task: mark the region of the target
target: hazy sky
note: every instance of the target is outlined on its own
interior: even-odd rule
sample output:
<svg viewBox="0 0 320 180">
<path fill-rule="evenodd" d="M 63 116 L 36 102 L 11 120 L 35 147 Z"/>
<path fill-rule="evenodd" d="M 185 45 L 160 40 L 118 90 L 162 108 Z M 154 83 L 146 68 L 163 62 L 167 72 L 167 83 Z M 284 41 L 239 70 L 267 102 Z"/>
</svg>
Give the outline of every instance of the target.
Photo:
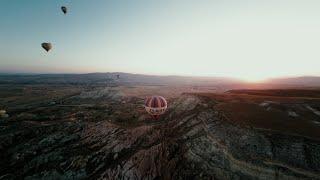
<svg viewBox="0 0 320 180">
<path fill-rule="evenodd" d="M 273 77 L 282 76 L 320 75 L 320 0 L 165 0 L 29 0 L 0 0 L 0 72 L 72 73 L 117 71 L 135 73 L 169 75 L 223 76 L 240 78 L 246 80 L 256 80 Z M 53 46 L 52 52 L 46 53 L 41 47 L 41 42 L 51 42 Z M 69 7 L 69 12 L 65 17 L 59 8 L 63 5 Z"/>
</svg>

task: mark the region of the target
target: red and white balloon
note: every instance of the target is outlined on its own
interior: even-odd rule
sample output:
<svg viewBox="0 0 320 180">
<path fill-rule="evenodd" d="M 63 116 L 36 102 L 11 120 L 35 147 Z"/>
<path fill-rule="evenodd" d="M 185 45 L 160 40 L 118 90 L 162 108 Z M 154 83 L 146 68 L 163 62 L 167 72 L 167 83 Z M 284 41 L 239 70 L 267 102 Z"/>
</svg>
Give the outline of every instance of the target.
<svg viewBox="0 0 320 180">
<path fill-rule="evenodd" d="M 160 115 L 164 114 L 167 108 L 167 102 L 164 97 L 160 96 L 150 96 L 152 97 L 147 97 L 145 101 L 145 108 L 148 113 L 155 119 L 157 119 L 161 116 Z"/>
</svg>

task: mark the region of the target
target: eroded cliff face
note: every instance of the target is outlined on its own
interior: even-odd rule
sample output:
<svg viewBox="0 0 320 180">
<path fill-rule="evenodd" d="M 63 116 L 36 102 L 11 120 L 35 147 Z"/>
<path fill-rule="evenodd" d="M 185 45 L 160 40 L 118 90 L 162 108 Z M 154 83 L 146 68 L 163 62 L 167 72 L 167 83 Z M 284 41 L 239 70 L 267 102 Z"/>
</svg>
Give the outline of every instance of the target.
<svg viewBox="0 0 320 180">
<path fill-rule="evenodd" d="M 214 101 L 209 104 L 205 103 L 199 105 L 201 110 L 204 107 L 204 111 L 199 110 L 199 114 L 195 118 L 189 121 L 201 121 L 203 130 L 206 132 L 205 135 L 191 141 L 187 142 L 188 150 L 186 157 L 190 160 L 197 163 L 198 167 L 202 170 L 204 174 L 212 175 L 218 179 L 237 179 L 241 178 L 250 179 L 297 179 L 310 178 L 319 179 L 320 161 L 320 146 L 319 141 L 297 136 L 281 134 L 265 130 L 257 130 L 252 127 L 246 127 L 227 121 L 222 114 L 214 109 Z M 201 102 L 207 102 L 204 98 Z"/>
<path fill-rule="evenodd" d="M 11 125 L 3 125 L 0 140 L 0 152 L 1 156 L 0 169 L 1 179 L 88 179 L 175 179 L 306 179 L 320 179 L 320 141 L 297 136 L 286 135 L 269 131 L 257 130 L 251 127 L 246 127 L 227 121 L 221 113 L 215 110 L 215 101 L 192 95 L 184 95 L 171 104 L 167 114 L 158 122 L 151 122 L 132 127 L 126 127 L 115 124 L 107 120 L 102 120 L 98 122 L 68 122 L 46 125 L 32 125 L 23 123 Z"/>
</svg>

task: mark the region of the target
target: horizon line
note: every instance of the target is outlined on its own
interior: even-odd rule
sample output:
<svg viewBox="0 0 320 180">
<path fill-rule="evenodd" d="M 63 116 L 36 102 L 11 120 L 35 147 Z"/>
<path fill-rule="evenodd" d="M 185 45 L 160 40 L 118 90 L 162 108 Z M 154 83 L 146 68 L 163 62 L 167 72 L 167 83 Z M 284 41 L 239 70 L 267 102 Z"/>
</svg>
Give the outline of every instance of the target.
<svg viewBox="0 0 320 180">
<path fill-rule="evenodd" d="M 58 74 L 62 75 L 64 74 L 69 75 L 73 75 L 92 74 L 105 74 L 110 73 L 114 74 L 118 73 L 127 74 L 138 75 L 153 76 L 170 77 L 168 76 L 175 77 L 189 77 L 208 78 L 224 78 L 233 79 L 241 81 L 246 81 L 241 78 L 229 76 L 213 75 L 182 75 L 166 74 L 168 75 L 162 74 L 153 74 L 143 73 L 123 72 L 112 71 L 100 72 L 80 72 L 78 73 L 74 72 L 70 73 L 64 72 L 19 72 L 1 72 L 0 70 L 0 75 L 60 75 Z M 282 76 L 266 78 L 260 81 L 266 81 L 274 79 L 280 79 L 293 78 L 312 77 L 320 77 L 319 75 L 294 75 L 290 76 Z"/>
</svg>

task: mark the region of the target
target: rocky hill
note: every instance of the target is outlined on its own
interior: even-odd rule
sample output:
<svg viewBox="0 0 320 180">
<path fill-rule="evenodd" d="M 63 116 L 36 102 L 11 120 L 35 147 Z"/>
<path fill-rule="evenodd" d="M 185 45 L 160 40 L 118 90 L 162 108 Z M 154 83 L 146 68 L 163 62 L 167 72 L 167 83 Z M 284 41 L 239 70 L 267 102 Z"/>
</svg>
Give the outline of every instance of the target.
<svg viewBox="0 0 320 180">
<path fill-rule="evenodd" d="M 320 141 L 305 137 L 260 130 L 247 126 L 243 126 L 227 120 L 222 113 L 215 109 L 216 102 L 203 96 L 191 95 L 186 94 L 173 101 L 166 115 L 158 121 L 145 119 L 143 123 L 132 126 L 123 126 L 106 119 L 101 119 L 97 122 L 81 121 L 52 123 L 12 122 L 1 122 L 0 127 L 0 179 L 133 179 L 320 179 Z"/>
</svg>

